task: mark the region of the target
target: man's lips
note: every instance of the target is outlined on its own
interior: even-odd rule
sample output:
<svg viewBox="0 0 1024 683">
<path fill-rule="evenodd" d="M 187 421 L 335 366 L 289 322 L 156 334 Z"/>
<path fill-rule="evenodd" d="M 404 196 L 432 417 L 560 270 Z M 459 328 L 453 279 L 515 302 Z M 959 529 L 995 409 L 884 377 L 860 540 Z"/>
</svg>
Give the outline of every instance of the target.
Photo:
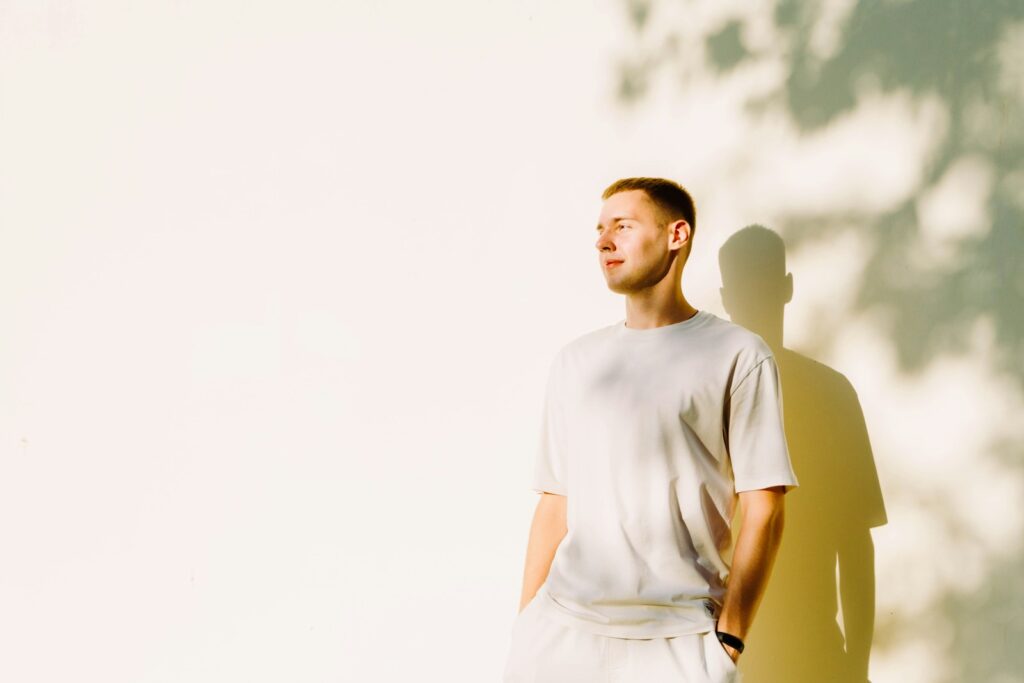
<svg viewBox="0 0 1024 683">
<path fill-rule="evenodd" d="M 606 268 L 610 268 L 618 265 L 624 262 L 621 260 L 608 260 L 604 262 L 604 264 Z"/>
</svg>

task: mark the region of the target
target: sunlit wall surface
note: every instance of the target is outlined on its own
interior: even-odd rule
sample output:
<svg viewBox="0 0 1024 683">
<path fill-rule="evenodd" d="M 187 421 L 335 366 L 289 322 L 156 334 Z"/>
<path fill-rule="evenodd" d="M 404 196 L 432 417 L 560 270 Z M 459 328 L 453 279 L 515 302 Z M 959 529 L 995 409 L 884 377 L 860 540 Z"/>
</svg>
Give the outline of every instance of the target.
<svg viewBox="0 0 1024 683">
<path fill-rule="evenodd" d="M 533 494 L 528 489 L 547 362 L 561 343 L 624 316 L 623 301 L 605 288 L 593 249 L 601 189 L 620 176 L 659 175 L 679 180 L 697 197 L 698 228 L 683 287 L 692 304 L 749 327 L 772 344 L 782 370 L 787 432 L 800 487 L 787 496 L 786 535 L 740 665 L 749 681 L 1024 682 L 1024 220 L 1024 5 L 1018 2 L 539 2 L 100 2 L 7 0 L 0 10 L 0 679 L 15 681 L 498 681 L 517 604 Z"/>
</svg>

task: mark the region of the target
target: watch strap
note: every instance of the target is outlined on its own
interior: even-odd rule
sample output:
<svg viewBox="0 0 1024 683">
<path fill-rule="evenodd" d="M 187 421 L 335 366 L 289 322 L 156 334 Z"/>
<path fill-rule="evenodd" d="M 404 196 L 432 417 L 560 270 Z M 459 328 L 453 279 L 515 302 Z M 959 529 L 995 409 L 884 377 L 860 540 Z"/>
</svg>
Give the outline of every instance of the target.
<svg viewBox="0 0 1024 683">
<path fill-rule="evenodd" d="M 744 643 L 741 639 L 734 635 L 716 630 L 716 634 L 719 641 L 737 650 L 737 652 L 742 653 L 744 648 Z"/>
</svg>

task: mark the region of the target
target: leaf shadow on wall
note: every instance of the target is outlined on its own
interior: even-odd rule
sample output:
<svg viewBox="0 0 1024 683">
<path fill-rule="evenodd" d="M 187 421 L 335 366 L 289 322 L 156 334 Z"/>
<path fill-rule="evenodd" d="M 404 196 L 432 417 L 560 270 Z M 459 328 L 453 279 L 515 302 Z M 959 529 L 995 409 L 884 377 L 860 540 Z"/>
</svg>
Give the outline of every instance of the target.
<svg viewBox="0 0 1024 683">
<path fill-rule="evenodd" d="M 909 103 L 900 125 L 927 131 L 925 148 L 891 160 L 906 163 L 905 186 L 881 202 L 868 195 L 861 202 L 829 203 L 836 176 L 826 171 L 880 152 L 885 139 L 868 121 L 857 133 L 862 141 L 859 155 L 843 149 L 827 150 L 801 173 L 824 172 L 808 206 L 792 207 L 784 197 L 770 206 L 773 228 L 784 236 L 788 253 L 850 235 L 865 250 L 850 300 L 808 339 L 816 355 L 827 353 L 843 330 L 844 316 L 873 321 L 877 336 L 887 341 L 899 366 L 893 381 L 926 378 L 950 358 L 975 369 L 979 390 L 949 384 L 955 407 L 932 417 L 934 428 L 950 435 L 949 448 L 971 448 L 961 476 L 947 479 L 903 477 L 886 488 L 892 524 L 906 544 L 906 561 L 885 571 L 900 571 L 902 584 L 919 587 L 912 609 L 880 612 L 874 628 L 874 656 L 886 651 L 894 666 L 916 666 L 919 679 L 937 682 L 1019 680 L 1024 660 L 1024 552 L 1018 491 L 1024 486 L 1024 436 L 1016 424 L 965 425 L 956 407 L 1024 401 L 1024 138 L 1023 3 L 1016 0 L 920 0 L 811 3 L 783 0 L 723 6 L 710 0 L 692 0 L 681 7 L 682 20 L 664 20 L 681 5 L 660 0 L 622 0 L 633 42 L 618 58 L 616 103 L 625 110 L 639 106 L 667 69 L 685 96 L 691 83 L 743 89 L 737 117 L 722 132 L 750 136 L 728 162 L 730 169 L 759 161 L 757 131 L 781 123 L 805 141 L 816 142 L 875 101 Z M 754 625 L 760 635 L 813 659 L 819 639 L 803 640 L 805 629 L 769 633 L 764 623 L 775 609 L 799 604 L 816 615 L 818 595 L 799 597 L 776 586 Z M 910 531 L 892 510 L 920 513 L 928 526 Z M 744 85 L 751 74 L 767 72 L 780 75 L 764 87 Z M 802 363 L 788 362 L 790 382 L 799 390 Z M 788 678 L 793 682 L 830 680 L 823 673 Z M 944 444 L 931 439 L 929 456 L 942 459 Z M 803 395 L 790 396 L 791 413 L 803 410 Z M 752 650 L 742 656 L 752 670 L 757 658 Z M 891 420 L 899 421 L 904 407 L 893 404 Z M 1001 392 L 1015 392 L 1015 396 L 987 394 L 985 383 Z M 718 131 L 678 131 L 677 135 L 708 135 Z M 707 25 L 687 18 L 715 15 Z M 818 464 L 801 464 L 812 478 Z M 779 364 L 785 374 L 788 353 L 782 352 Z M 937 112 L 938 124 L 920 112 Z M 811 403 L 808 415 L 823 411 Z M 791 553 L 792 536 L 782 542 Z M 801 433 L 792 434 L 800 451 Z"/>
</svg>

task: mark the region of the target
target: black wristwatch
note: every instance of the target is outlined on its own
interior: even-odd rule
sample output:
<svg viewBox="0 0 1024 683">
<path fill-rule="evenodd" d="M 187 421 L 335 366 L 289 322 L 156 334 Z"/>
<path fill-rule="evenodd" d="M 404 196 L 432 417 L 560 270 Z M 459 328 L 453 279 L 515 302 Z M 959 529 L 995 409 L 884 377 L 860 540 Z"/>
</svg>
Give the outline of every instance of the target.
<svg viewBox="0 0 1024 683">
<path fill-rule="evenodd" d="M 744 649 L 744 644 L 741 639 L 734 635 L 716 630 L 716 634 L 719 641 L 737 650 L 737 652 L 742 653 Z"/>
</svg>

